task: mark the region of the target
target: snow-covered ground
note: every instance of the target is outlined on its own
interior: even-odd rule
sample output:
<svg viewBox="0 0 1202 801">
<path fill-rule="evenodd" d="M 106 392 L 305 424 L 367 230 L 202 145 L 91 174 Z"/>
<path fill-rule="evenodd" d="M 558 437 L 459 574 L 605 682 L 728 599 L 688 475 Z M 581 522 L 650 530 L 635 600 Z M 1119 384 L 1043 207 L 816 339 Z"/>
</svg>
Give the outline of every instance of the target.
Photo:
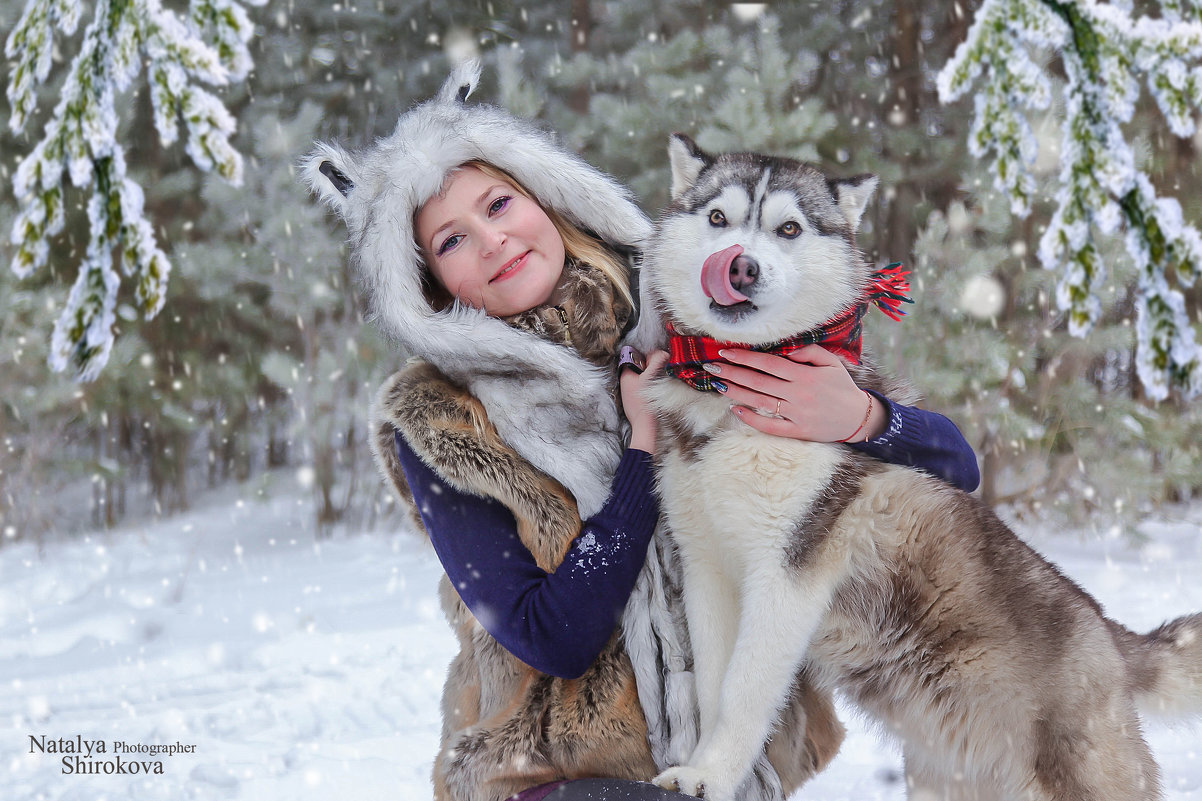
<svg viewBox="0 0 1202 801">
<path fill-rule="evenodd" d="M 411 801 L 430 799 L 428 776 L 439 727 L 438 698 L 444 671 L 455 647 L 435 600 L 438 565 L 426 543 L 410 532 L 345 535 L 318 541 L 312 531 L 310 509 L 293 495 L 262 501 L 248 488 L 221 492 L 192 514 L 45 546 L 17 543 L 0 548 L 0 793 L 9 800 L 194 799 Z M 1036 529 L 1024 532 L 1031 542 L 1099 598 L 1111 615 L 1142 631 L 1202 605 L 1202 506 L 1175 509 L 1141 527 L 1147 543 L 1133 548 L 1117 535 L 1100 539 Z M 835 764 L 796 796 L 808 799 L 903 800 L 898 754 L 850 711 L 843 710 L 851 732 Z M 1202 726 L 1147 725 L 1171 801 L 1202 798 Z M 65 773 L 63 759 L 77 743 L 84 748 L 82 765 L 162 761 L 162 774 L 116 775 Z M 137 746 L 181 744 L 191 749 L 171 756 L 113 752 L 115 740 Z M 85 741 L 103 741 L 106 751 L 87 758 Z"/>
</svg>

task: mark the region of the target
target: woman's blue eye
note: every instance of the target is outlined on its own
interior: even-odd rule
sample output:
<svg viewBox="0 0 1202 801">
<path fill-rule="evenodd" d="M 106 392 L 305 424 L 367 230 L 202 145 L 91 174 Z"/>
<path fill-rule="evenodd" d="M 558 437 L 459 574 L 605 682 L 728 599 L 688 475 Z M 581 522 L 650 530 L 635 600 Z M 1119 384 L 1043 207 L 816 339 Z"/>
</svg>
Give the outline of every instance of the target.
<svg viewBox="0 0 1202 801">
<path fill-rule="evenodd" d="M 511 198 L 510 196 L 501 196 L 494 200 L 490 205 L 488 210 L 490 215 L 498 212 L 505 208 L 505 207 Z"/>
<path fill-rule="evenodd" d="M 458 244 L 458 241 L 462 238 L 462 234 L 455 234 L 443 241 L 436 254 L 440 256 Z"/>
</svg>

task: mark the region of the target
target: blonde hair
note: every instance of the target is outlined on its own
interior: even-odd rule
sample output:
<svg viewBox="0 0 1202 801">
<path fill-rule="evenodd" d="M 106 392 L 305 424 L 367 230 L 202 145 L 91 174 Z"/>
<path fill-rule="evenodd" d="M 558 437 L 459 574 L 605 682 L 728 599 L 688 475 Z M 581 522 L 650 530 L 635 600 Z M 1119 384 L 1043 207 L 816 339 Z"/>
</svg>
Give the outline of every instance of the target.
<svg viewBox="0 0 1202 801">
<path fill-rule="evenodd" d="M 567 257 L 595 267 L 603 273 L 626 303 L 633 307 L 634 303 L 629 284 L 629 267 L 625 260 L 598 238 L 585 232 L 564 217 L 554 209 L 546 206 L 520 182 L 506 171 L 486 162 L 471 160 L 459 166 L 476 168 L 492 179 L 505 181 L 510 184 L 522 195 L 536 202 L 553 223 L 562 238 Z"/>
</svg>

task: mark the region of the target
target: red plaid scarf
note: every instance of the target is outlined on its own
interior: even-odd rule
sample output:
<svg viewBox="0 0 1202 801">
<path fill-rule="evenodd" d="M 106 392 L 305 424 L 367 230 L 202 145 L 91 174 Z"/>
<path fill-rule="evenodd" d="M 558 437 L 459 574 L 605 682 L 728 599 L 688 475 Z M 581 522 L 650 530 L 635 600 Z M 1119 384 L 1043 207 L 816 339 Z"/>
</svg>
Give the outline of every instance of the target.
<svg viewBox="0 0 1202 801">
<path fill-rule="evenodd" d="M 701 367 L 706 363 L 721 361 L 719 351 L 730 346 L 778 355 L 786 355 L 808 345 L 817 344 L 855 364 L 860 364 L 862 349 L 862 320 L 872 304 L 895 321 L 906 315 L 901 303 L 914 303 L 910 297 L 909 272 L 903 269 L 901 263 L 894 263 L 881 270 L 875 272 L 864 298 L 853 306 L 818 328 L 770 344 L 754 346 L 731 342 L 722 342 L 708 337 L 679 335 L 671 323 L 667 325 L 670 358 L 666 368 L 667 373 L 684 381 L 699 391 L 716 391 L 711 383 L 711 375 Z"/>
</svg>

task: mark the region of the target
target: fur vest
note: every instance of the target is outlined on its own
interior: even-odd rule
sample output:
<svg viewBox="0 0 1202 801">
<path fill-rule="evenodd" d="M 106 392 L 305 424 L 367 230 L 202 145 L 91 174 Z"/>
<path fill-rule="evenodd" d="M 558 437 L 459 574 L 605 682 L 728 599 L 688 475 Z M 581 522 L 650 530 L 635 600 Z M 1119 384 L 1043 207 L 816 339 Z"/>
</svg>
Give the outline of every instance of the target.
<svg viewBox="0 0 1202 801">
<path fill-rule="evenodd" d="M 655 771 L 631 665 L 617 635 L 583 677 L 567 681 L 540 673 L 509 654 L 475 620 L 444 576 L 440 584 L 440 601 L 461 646 L 444 685 L 442 741 L 434 769 L 435 798 L 441 801 L 498 801 L 529 787 L 557 779 L 591 777 L 651 778 Z M 481 402 L 427 361 L 414 361 L 387 381 L 379 394 L 374 425 L 377 463 L 402 498 L 413 503 L 395 454 L 394 432 L 399 431 L 421 457 L 458 490 L 500 499 L 515 514 L 520 538 L 544 570 L 556 569 L 580 528 L 577 502 L 561 483 L 520 456 L 499 435 Z M 564 346 L 570 337 L 580 358 L 606 371 L 613 385 L 612 364 L 620 333 L 630 314 L 629 306 L 613 297 L 612 287 L 598 270 L 568 265 L 560 289 L 561 302 L 557 307 L 543 306 L 508 319 L 510 326 Z"/>
</svg>

